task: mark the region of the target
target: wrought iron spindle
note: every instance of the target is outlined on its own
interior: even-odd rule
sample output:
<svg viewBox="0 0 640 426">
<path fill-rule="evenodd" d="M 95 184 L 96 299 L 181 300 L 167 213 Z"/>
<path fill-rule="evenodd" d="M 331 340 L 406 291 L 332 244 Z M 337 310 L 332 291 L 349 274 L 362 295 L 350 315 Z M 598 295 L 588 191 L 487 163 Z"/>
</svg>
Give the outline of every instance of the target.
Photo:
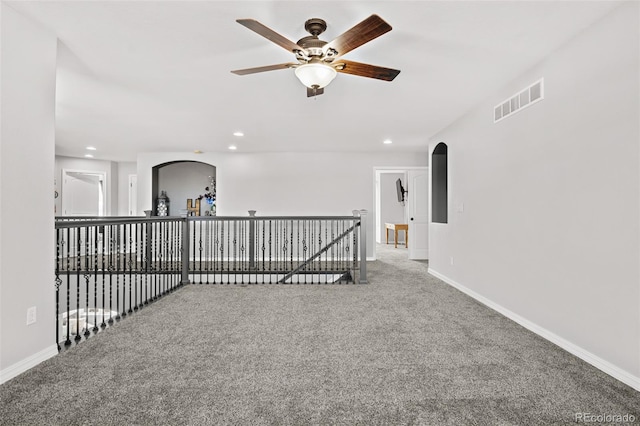
<svg viewBox="0 0 640 426">
<path fill-rule="evenodd" d="M 140 275 L 139 266 L 140 265 L 139 256 L 141 248 L 142 238 L 142 232 L 141 227 L 139 223 L 134 223 L 134 235 L 136 236 L 134 240 L 134 256 L 132 256 L 134 263 L 134 274 L 135 278 L 134 291 L 134 311 L 139 311 L 139 299 L 138 299 L 140 283 L 141 279 Z"/>
<path fill-rule="evenodd" d="M 126 303 L 127 285 L 127 257 L 126 259 L 127 252 L 126 248 L 127 242 L 127 224 L 122 224 L 119 234 L 121 233 L 122 237 L 119 242 L 118 249 L 118 258 L 121 263 L 120 265 L 122 269 L 118 268 L 118 274 L 122 273 L 122 308 L 121 317 L 126 319 L 127 313 Z"/>
<path fill-rule="evenodd" d="M 105 226 L 100 227 L 102 238 L 102 246 L 101 244 L 102 252 L 101 260 L 102 292 L 102 321 L 100 327 L 102 329 L 106 328 L 105 316 L 106 304 L 105 296 L 106 276 L 106 261 L 105 263 L 106 255 L 106 242 L 107 236 L 105 233 Z"/>
<path fill-rule="evenodd" d="M 125 257 L 127 261 L 127 266 L 129 279 L 128 296 L 129 307 L 127 313 L 129 314 L 133 313 L 133 293 L 132 288 L 134 285 L 133 280 L 134 276 L 132 254 L 132 246 L 133 240 L 131 223 L 124 226 L 128 231 L 128 241 L 125 237 L 125 241 L 128 242 L 127 251 L 125 251 Z"/>
<path fill-rule="evenodd" d="M 71 228 L 66 228 L 66 239 L 65 237 L 66 245 L 66 269 L 67 273 L 66 294 L 66 335 L 65 346 L 67 347 L 71 345 L 70 334 L 70 308 L 71 302 L 70 300 L 71 296 L 70 292 L 71 284 L 71 244 L 70 244 L 72 236 L 71 235 Z"/>
<path fill-rule="evenodd" d="M 60 342 L 60 308 L 59 304 L 60 300 L 60 287 L 62 283 L 60 276 L 61 250 L 61 230 L 56 228 L 56 255 L 55 284 L 55 300 L 56 306 L 55 310 L 56 326 L 56 343 L 58 351 L 62 350 L 61 349 Z"/>
<path fill-rule="evenodd" d="M 94 302 L 93 306 L 94 310 L 94 326 L 92 330 L 94 334 L 99 331 L 98 322 L 98 304 L 97 300 L 98 292 L 97 286 L 98 278 L 98 228 L 94 226 L 93 229 L 93 252 L 92 256 L 93 260 L 93 274 L 94 288 L 93 292 L 94 298 Z"/>
<path fill-rule="evenodd" d="M 205 267 L 204 269 L 206 284 L 209 284 L 209 280 L 210 258 L 210 234 L 211 220 L 207 220 L 205 223 Z"/>
</svg>

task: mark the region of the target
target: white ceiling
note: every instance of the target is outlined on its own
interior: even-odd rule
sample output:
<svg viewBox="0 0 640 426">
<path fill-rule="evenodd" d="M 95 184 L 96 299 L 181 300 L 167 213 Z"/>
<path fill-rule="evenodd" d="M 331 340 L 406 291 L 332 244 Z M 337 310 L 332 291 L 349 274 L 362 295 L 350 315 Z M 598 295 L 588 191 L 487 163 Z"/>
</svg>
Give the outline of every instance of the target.
<svg viewBox="0 0 640 426">
<path fill-rule="evenodd" d="M 97 147 L 96 158 L 123 161 L 135 161 L 137 152 L 168 151 L 226 151 L 231 144 L 237 145 L 239 152 L 270 151 L 370 151 L 387 150 L 426 151 L 429 138 L 619 4 L 612 1 L 507 1 L 340 1 L 6 1 L 11 7 L 43 24 L 59 37 L 56 107 L 56 154 L 83 157 L 87 144 Z M 339 74 L 322 96 L 307 99 L 305 89 L 290 69 L 243 76 L 231 75 L 230 70 L 289 62 L 293 55 L 235 22 L 239 18 L 253 18 L 295 42 L 307 34 L 302 26 L 309 17 L 325 18 L 329 28 L 320 38 L 329 41 L 375 12 L 393 27 L 392 31 L 345 55 L 348 59 L 402 70 L 393 83 Z M 244 138 L 233 137 L 233 131 L 244 131 Z M 392 145 L 381 144 L 387 138 L 394 140 Z"/>
</svg>

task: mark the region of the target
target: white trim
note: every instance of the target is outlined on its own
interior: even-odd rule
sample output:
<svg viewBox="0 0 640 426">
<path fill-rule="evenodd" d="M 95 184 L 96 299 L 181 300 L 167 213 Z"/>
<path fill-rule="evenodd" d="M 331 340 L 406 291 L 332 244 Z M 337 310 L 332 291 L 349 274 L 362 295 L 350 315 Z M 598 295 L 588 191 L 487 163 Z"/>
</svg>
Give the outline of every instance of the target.
<svg viewBox="0 0 640 426">
<path fill-rule="evenodd" d="M 620 368 L 577 345 L 534 323 L 509 310 L 447 277 L 429 268 L 428 273 L 466 294 L 488 307 L 510 319 L 529 330 L 581 359 L 616 379 L 640 392 L 640 378 Z"/>
<path fill-rule="evenodd" d="M 30 356 L 25 359 L 14 364 L 0 371 L 0 384 L 2 384 L 32 368 L 44 361 L 58 354 L 58 350 L 57 345 L 54 344 L 37 353 Z"/>
</svg>

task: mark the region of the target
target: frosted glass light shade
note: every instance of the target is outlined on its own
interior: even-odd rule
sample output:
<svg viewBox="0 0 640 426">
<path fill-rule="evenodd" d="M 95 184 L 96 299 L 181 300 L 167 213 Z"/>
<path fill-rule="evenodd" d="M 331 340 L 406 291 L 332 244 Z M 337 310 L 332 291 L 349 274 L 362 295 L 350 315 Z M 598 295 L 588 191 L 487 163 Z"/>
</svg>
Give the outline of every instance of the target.
<svg viewBox="0 0 640 426">
<path fill-rule="evenodd" d="M 302 84 L 310 88 L 317 86 L 317 88 L 322 88 L 326 86 L 334 79 L 338 72 L 332 67 L 324 64 L 316 63 L 311 63 L 298 66 L 295 70 L 295 74 Z"/>
</svg>

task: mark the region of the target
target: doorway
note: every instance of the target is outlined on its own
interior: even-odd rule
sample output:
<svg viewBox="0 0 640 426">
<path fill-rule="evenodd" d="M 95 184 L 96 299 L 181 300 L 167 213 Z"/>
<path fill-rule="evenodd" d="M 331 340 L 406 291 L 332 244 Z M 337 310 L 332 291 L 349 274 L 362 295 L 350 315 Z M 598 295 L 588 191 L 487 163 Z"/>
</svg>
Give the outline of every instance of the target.
<svg viewBox="0 0 640 426">
<path fill-rule="evenodd" d="M 107 209 L 107 202 L 106 173 L 102 172 L 62 169 L 62 216 L 105 216 Z"/>
<path fill-rule="evenodd" d="M 128 216 L 137 216 L 137 174 L 130 174 L 128 177 Z"/>
<path fill-rule="evenodd" d="M 405 250 L 408 259 L 428 259 L 428 225 L 429 167 L 374 167 L 374 206 L 373 219 L 375 230 L 376 243 L 384 244 L 386 240 L 385 236 L 386 232 L 385 223 L 389 221 L 401 223 L 409 225 L 408 247 L 398 245 L 398 250 Z M 405 191 L 402 198 L 396 183 L 397 179 L 401 180 L 402 186 Z M 404 241 L 404 232 L 399 232 L 399 243 Z M 399 215 L 397 209 L 402 209 Z"/>
</svg>

